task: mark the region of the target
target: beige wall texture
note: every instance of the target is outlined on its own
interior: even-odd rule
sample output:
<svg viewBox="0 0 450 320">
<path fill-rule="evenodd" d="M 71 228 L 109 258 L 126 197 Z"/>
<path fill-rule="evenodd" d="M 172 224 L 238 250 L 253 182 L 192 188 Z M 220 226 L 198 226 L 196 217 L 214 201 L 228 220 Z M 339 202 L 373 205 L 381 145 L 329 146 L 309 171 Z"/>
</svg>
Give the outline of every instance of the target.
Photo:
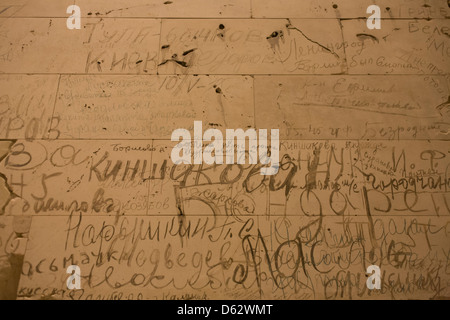
<svg viewBox="0 0 450 320">
<path fill-rule="evenodd" d="M 450 299 L 450 9 L 447 0 L 323 0 L 127 0 L 0 0 L 0 299 Z M 279 129 L 279 167 L 275 175 L 260 175 L 261 164 L 174 164 L 170 154 L 177 142 L 171 141 L 172 132 L 180 127 L 193 132 L 194 121 L 202 121 L 203 130 L 216 129 L 225 135 L 226 129 Z M 81 8 L 81 29 L 67 29 L 67 7 L 74 4 Z M 374 3 L 381 8 L 381 29 L 369 29 L 367 8 Z M 67 287 L 69 265 L 79 266 L 82 288 L 72 290 Z M 380 267 L 381 289 L 367 288 L 368 266 Z"/>
</svg>

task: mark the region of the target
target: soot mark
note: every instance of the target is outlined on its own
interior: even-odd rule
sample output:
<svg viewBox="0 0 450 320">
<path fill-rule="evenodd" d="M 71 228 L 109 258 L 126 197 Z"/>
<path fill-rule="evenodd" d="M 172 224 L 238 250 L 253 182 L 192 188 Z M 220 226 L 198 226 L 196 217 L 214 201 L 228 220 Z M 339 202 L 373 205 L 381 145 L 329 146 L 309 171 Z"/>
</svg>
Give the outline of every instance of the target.
<svg viewBox="0 0 450 320">
<path fill-rule="evenodd" d="M 181 55 L 185 56 L 195 51 L 196 49 L 197 51 L 197 48 L 193 48 L 193 49 L 188 50 L 182 53 L 184 54 Z"/>
<path fill-rule="evenodd" d="M 379 43 L 379 41 L 377 37 L 370 34 L 363 33 L 360 33 L 356 34 L 357 38 L 361 41 L 363 41 L 367 39 L 370 39 L 374 41 L 375 42 Z"/>
<path fill-rule="evenodd" d="M 266 37 L 266 39 L 275 38 L 279 36 L 280 34 L 280 37 L 283 37 L 283 33 L 280 29 L 280 31 L 274 31 L 270 36 Z"/>
<path fill-rule="evenodd" d="M 223 124 L 224 122 L 225 127 L 228 127 L 226 119 L 225 110 L 225 108 L 222 100 L 225 96 L 223 93 L 222 89 L 216 85 L 214 85 L 213 88 L 215 88 L 215 92 L 217 93 L 217 100 L 220 107 L 221 114 L 223 119 Z"/>
<path fill-rule="evenodd" d="M 282 30 L 276 30 L 278 31 L 274 31 L 268 36 L 266 38 L 271 46 L 272 50 L 276 51 L 275 50 L 275 49 L 280 47 L 279 41 L 282 40 L 280 41 L 284 42 L 284 35 Z"/>
<path fill-rule="evenodd" d="M 219 38 L 224 39 L 225 35 L 224 33 L 225 31 L 225 26 L 222 24 L 220 24 L 218 28 L 218 32 L 219 31 L 217 35 Z"/>
<path fill-rule="evenodd" d="M 177 55 L 176 53 L 172 55 L 171 59 L 167 59 L 160 63 L 158 66 L 161 66 L 167 64 L 169 62 L 173 62 L 183 67 L 187 68 L 188 66 L 187 62 L 179 60 L 178 59 L 178 53 Z M 182 54 L 184 55 L 189 53 L 189 50 Z"/>
<path fill-rule="evenodd" d="M 184 67 L 188 67 L 187 63 L 184 61 L 174 60 L 174 62 Z"/>
<path fill-rule="evenodd" d="M 166 60 L 160 63 L 158 66 L 164 65 L 169 62 L 172 61 L 184 67 L 188 67 L 187 63 L 186 62 L 172 59 L 168 60 Z"/>
<path fill-rule="evenodd" d="M 167 49 L 171 46 L 169 45 L 164 45 L 160 48 L 163 49 Z"/>
</svg>

